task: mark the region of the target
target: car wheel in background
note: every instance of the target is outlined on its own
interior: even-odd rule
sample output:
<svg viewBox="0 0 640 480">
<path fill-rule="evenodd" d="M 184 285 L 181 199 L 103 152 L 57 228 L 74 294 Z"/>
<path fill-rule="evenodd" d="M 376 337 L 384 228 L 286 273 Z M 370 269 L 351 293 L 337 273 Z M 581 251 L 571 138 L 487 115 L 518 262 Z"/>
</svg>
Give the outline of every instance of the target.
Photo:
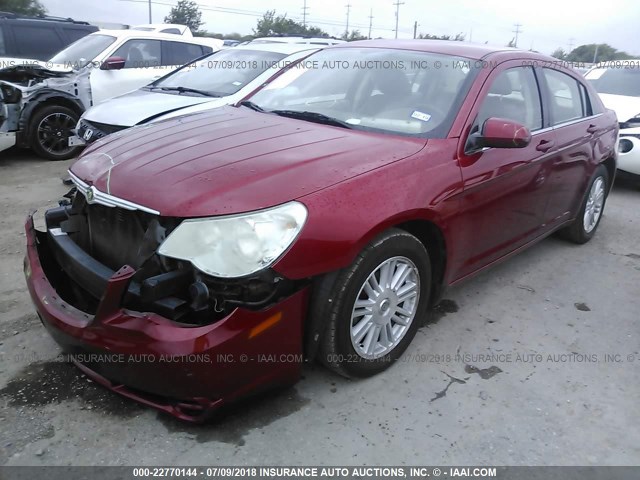
<svg viewBox="0 0 640 480">
<path fill-rule="evenodd" d="M 379 236 L 362 251 L 351 265 L 332 277 L 331 284 L 321 289 L 312 306 L 317 313 L 328 320 L 320 346 L 320 360 L 331 369 L 346 377 L 368 377 L 386 369 L 404 352 L 415 335 L 426 314 L 431 288 L 431 268 L 429 256 L 425 247 L 415 236 L 398 229 L 392 229 Z"/>
<path fill-rule="evenodd" d="M 63 160 L 71 158 L 77 155 L 81 149 L 80 147 L 69 147 L 68 140 L 79 119 L 79 115 L 75 112 L 67 107 L 55 105 L 50 105 L 37 110 L 33 115 L 31 119 L 29 131 L 29 144 L 36 154 L 42 158 L 53 160 Z"/>
<path fill-rule="evenodd" d="M 604 165 L 600 165 L 592 177 L 580 210 L 576 218 L 573 223 L 559 232 L 562 237 L 575 243 L 579 244 L 583 244 L 587 242 L 594 236 L 602 217 L 610 187 L 608 172 Z"/>
</svg>

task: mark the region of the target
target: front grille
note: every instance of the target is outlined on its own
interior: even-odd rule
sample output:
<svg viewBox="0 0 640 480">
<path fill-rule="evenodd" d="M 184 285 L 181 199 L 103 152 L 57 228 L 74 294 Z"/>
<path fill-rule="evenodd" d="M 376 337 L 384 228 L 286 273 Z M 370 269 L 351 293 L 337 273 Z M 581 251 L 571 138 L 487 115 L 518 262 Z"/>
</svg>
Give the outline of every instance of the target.
<svg viewBox="0 0 640 480">
<path fill-rule="evenodd" d="M 77 133 L 78 137 L 82 138 L 89 143 L 100 139 L 110 134 L 129 128 L 125 126 L 113 125 L 95 122 L 90 122 L 82 118 Z M 86 135 L 89 130 L 92 135 Z"/>
<path fill-rule="evenodd" d="M 102 263 L 116 270 L 127 264 L 137 269 L 141 264 L 140 251 L 144 236 L 153 218 L 152 215 L 136 211 L 132 211 L 95 204 L 86 207 L 87 219 L 86 238 L 75 243 L 87 246 L 86 251 Z"/>
</svg>

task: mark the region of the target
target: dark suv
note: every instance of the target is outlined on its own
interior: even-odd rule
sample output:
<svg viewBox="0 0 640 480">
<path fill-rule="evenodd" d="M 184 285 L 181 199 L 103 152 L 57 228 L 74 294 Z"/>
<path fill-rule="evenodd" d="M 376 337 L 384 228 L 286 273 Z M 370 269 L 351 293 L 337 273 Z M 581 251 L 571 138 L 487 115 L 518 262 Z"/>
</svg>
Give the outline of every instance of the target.
<svg viewBox="0 0 640 480">
<path fill-rule="evenodd" d="M 0 56 L 7 57 L 24 58 L 42 60 L 48 60 L 56 53 L 77 40 L 89 34 L 99 30 L 98 27 L 82 22 L 56 17 L 30 17 L 17 15 L 12 13 L 0 12 Z"/>
</svg>

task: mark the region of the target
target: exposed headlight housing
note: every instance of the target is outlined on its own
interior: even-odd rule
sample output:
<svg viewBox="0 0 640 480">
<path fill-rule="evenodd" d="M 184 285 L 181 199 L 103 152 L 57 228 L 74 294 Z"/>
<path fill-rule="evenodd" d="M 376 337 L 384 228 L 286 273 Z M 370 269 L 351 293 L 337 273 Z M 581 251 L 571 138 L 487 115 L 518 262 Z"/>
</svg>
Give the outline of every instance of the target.
<svg viewBox="0 0 640 480">
<path fill-rule="evenodd" d="M 307 217 L 307 209 L 303 204 L 294 201 L 280 206 L 260 211 L 237 215 L 185 220 L 171 233 L 161 245 L 158 251 L 160 255 L 191 262 L 194 267 L 208 275 L 225 278 L 234 278 L 246 276 L 269 267 L 289 248 L 302 229 Z"/>
<path fill-rule="evenodd" d="M 3 100 L 5 104 L 14 104 L 19 103 L 22 98 L 22 94 L 21 90 L 11 85 L 5 84 L 0 85 L 0 90 L 2 94 Z"/>
</svg>

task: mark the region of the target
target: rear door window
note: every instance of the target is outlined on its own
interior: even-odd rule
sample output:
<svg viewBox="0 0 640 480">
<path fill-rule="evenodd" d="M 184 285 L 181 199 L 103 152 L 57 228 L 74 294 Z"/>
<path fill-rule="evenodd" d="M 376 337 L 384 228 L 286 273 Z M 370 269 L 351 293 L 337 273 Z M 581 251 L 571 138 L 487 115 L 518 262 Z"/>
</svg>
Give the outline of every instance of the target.
<svg viewBox="0 0 640 480">
<path fill-rule="evenodd" d="M 543 71 L 549 90 L 552 122 L 553 126 L 563 123 L 576 120 L 587 116 L 586 100 L 577 80 L 567 74 L 544 67 Z"/>
<path fill-rule="evenodd" d="M 4 34 L 4 29 L 1 25 L 0 28 L 0 55 L 6 55 L 6 48 Z"/>
<path fill-rule="evenodd" d="M 23 25 L 13 24 L 14 36 L 16 40 L 16 51 L 18 55 L 23 58 L 29 58 L 45 60 L 49 59 L 52 55 L 61 50 L 66 44 L 55 29 L 51 25 L 47 26 L 41 26 Z"/>
<path fill-rule="evenodd" d="M 164 47 L 162 61 L 163 66 L 183 65 L 203 55 L 203 49 L 198 45 L 191 44 L 180 42 L 162 41 Z"/>
<path fill-rule="evenodd" d="M 86 36 L 92 32 L 87 29 L 71 28 L 63 28 L 64 32 L 68 38 L 68 43 L 72 43 Z"/>
</svg>

